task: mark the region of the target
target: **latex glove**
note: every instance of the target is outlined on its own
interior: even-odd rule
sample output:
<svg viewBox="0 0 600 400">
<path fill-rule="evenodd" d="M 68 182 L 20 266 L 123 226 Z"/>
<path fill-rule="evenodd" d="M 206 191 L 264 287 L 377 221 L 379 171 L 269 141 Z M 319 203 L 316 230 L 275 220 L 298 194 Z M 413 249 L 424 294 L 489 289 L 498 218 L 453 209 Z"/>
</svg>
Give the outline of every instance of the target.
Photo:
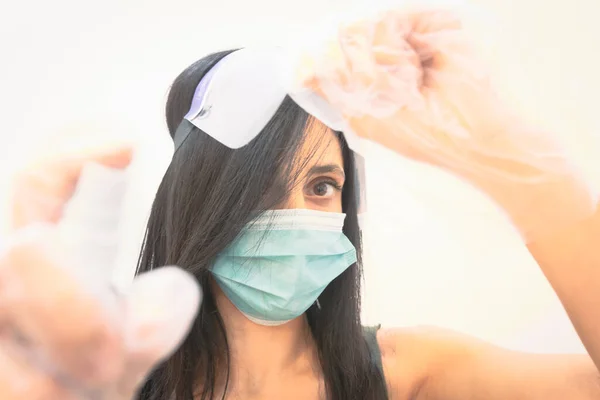
<svg viewBox="0 0 600 400">
<path fill-rule="evenodd" d="M 99 136 L 87 136 L 79 134 L 61 134 L 47 150 L 27 164 L 16 177 L 12 209 L 13 233 L 0 258 L 0 396 L 3 400 L 36 399 L 131 399 L 140 383 L 154 365 L 175 350 L 186 334 L 199 306 L 200 292 L 195 279 L 180 269 L 172 267 L 164 268 L 139 276 L 125 293 L 116 293 L 107 276 L 90 266 L 98 262 L 95 253 L 74 248 L 82 241 L 63 240 L 74 232 L 64 227 L 85 227 L 88 221 L 65 224 L 62 215 L 71 220 L 86 216 L 85 204 L 68 208 L 72 195 L 81 191 L 80 174 L 92 163 L 118 168 L 125 168 L 131 161 L 132 148 L 130 143 Z M 84 240 L 86 246 L 95 244 Z"/>
<path fill-rule="evenodd" d="M 444 168 L 467 180 L 485 192 L 505 210 L 526 238 L 549 232 L 592 214 L 596 208 L 597 192 L 582 176 L 559 142 L 550 134 L 528 126 L 497 96 L 470 35 L 465 29 L 460 8 L 425 5 L 419 2 L 348 20 L 340 24 L 330 36 L 318 38 L 312 46 L 306 46 L 298 61 L 295 76 L 297 87 L 307 89 L 326 100 L 327 105 L 343 119 L 347 133 L 375 141 L 403 155 Z"/>
<path fill-rule="evenodd" d="M 54 227 L 46 225 L 22 229 L 13 239 L 0 260 L 0 398 L 4 400 L 85 400 L 89 399 L 128 400 L 132 398 L 137 387 L 155 364 L 175 350 L 187 333 L 199 306 L 200 292 L 195 280 L 181 269 L 167 267 L 139 276 L 125 294 L 117 294 L 108 283 L 86 273 L 85 267 L 72 262 L 58 240 Z"/>
<path fill-rule="evenodd" d="M 35 222 L 57 223 L 60 219 L 67 203 L 75 191 L 82 170 L 87 164 L 94 163 L 117 169 L 124 169 L 131 163 L 133 152 L 132 141 L 112 138 L 107 135 L 86 135 L 78 131 L 67 131 L 51 138 L 47 143 L 40 146 L 43 150 L 39 155 L 33 157 L 20 168 L 14 177 L 12 185 L 10 219 L 10 228 L 14 230 Z"/>
</svg>

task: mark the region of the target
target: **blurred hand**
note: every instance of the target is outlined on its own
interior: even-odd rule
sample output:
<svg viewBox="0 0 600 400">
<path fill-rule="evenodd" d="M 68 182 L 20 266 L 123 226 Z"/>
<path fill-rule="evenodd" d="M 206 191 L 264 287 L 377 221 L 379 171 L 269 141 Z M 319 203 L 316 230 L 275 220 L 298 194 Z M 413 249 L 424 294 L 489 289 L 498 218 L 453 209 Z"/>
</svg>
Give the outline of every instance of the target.
<svg viewBox="0 0 600 400">
<path fill-rule="evenodd" d="M 550 133 L 531 128 L 499 98 L 477 53 L 472 35 L 465 28 L 460 12 L 450 7 L 432 7 L 419 3 L 386 10 L 376 15 L 360 16 L 339 26 L 334 36 L 322 39 L 322 43 L 302 56 L 298 74 L 303 86 L 317 93 L 341 114 L 355 134 L 379 143 L 405 156 L 446 169 L 467 180 L 486 193 L 504 208 L 525 236 L 547 231 L 592 214 L 596 207 L 597 195 L 584 180 L 557 140 Z"/>
<path fill-rule="evenodd" d="M 130 400 L 152 367 L 175 350 L 186 335 L 200 304 L 200 290 L 194 278 L 177 267 L 165 267 L 137 277 L 126 293 L 118 293 L 93 269 L 79 264 L 61 240 L 58 227 L 64 207 L 74 192 L 83 166 L 92 162 L 119 169 L 127 167 L 132 159 L 133 147 L 130 143 L 76 133 L 61 135 L 39 156 L 20 170 L 15 179 L 12 201 L 12 235 L 0 257 L 0 400 L 86 400 L 90 399 Z"/>
<path fill-rule="evenodd" d="M 194 278 L 178 268 L 166 267 L 138 277 L 126 294 L 115 293 L 106 282 L 101 282 L 92 274 L 87 274 L 84 266 L 74 265 L 60 247 L 53 226 L 38 226 L 25 229 L 17 234 L 0 260 L 0 398 L 4 400 L 85 400 L 89 399 L 132 400 L 136 389 L 153 366 L 176 349 L 187 333 L 197 311 L 200 299 L 200 291 Z"/>
<path fill-rule="evenodd" d="M 72 196 L 77 184 L 81 171 L 85 164 L 93 162 L 117 169 L 124 169 L 131 163 L 133 154 L 133 145 L 130 141 L 117 140 L 106 137 L 87 136 L 77 133 L 63 133 L 49 141 L 40 155 L 29 162 L 16 173 L 13 181 L 11 197 L 11 226 L 13 230 L 21 228 L 35 222 L 57 223 L 60 219 L 65 205 Z"/>
</svg>

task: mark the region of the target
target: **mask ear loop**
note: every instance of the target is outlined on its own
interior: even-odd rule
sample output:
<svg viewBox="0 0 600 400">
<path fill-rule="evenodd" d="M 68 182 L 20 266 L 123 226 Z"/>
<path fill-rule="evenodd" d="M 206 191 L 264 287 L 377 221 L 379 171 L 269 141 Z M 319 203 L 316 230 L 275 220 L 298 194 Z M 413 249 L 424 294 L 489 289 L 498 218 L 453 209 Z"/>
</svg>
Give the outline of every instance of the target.
<svg viewBox="0 0 600 400">
<path fill-rule="evenodd" d="M 315 304 L 319 311 L 320 309 L 321 311 L 321 306 L 318 298 L 315 302 Z"/>
</svg>

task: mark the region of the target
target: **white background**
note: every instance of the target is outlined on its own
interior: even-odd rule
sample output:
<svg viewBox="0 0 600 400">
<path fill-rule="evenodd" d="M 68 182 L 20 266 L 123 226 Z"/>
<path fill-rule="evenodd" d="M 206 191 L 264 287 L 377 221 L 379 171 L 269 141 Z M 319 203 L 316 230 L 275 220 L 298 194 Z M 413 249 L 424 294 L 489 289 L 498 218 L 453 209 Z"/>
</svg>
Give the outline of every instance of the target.
<svg viewBox="0 0 600 400">
<path fill-rule="evenodd" d="M 280 43 L 290 34 L 311 33 L 310 25 L 328 13 L 350 7 L 349 0 L 304 0 L 300 2 L 276 0 L 164 1 L 152 0 L 56 1 L 30 0 L 3 4 L 0 14 L 0 98 L 1 128 L 0 157 L 1 199 L 6 199 L 7 178 L 21 156 L 42 136 L 66 129 L 79 129 L 85 134 L 129 129 L 145 139 L 132 170 L 133 178 L 124 221 L 123 250 L 116 277 L 124 281 L 131 277 L 150 201 L 172 150 L 163 119 L 163 108 L 169 84 L 184 67 L 213 50 L 264 43 Z M 370 228 L 365 310 L 365 319 L 391 325 L 431 324 L 457 329 L 509 347 L 534 351 L 584 351 L 557 299 L 503 216 L 482 196 L 451 177 L 397 157 L 377 147 L 369 169 Z M 594 27 L 600 7 L 594 0 L 547 1 L 535 0 L 480 0 L 496 18 L 501 32 L 495 68 L 500 71 L 506 90 L 532 119 L 562 134 L 592 174 L 600 164 L 587 154 L 592 142 L 585 138 L 598 130 L 597 107 L 600 29 Z"/>
</svg>

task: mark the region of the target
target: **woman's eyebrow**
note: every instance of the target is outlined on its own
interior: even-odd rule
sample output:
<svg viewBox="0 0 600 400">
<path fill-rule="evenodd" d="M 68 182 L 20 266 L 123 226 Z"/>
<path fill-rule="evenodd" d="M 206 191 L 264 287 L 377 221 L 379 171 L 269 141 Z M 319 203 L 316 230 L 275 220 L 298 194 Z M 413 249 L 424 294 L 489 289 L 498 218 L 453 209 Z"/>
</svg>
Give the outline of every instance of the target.
<svg viewBox="0 0 600 400">
<path fill-rule="evenodd" d="M 309 175 L 312 175 L 328 173 L 333 173 L 338 175 L 345 179 L 345 175 L 344 171 L 340 165 L 336 164 L 328 164 L 324 165 L 316 165 L 310 168 L 308 172 Z"/>
</svg>

